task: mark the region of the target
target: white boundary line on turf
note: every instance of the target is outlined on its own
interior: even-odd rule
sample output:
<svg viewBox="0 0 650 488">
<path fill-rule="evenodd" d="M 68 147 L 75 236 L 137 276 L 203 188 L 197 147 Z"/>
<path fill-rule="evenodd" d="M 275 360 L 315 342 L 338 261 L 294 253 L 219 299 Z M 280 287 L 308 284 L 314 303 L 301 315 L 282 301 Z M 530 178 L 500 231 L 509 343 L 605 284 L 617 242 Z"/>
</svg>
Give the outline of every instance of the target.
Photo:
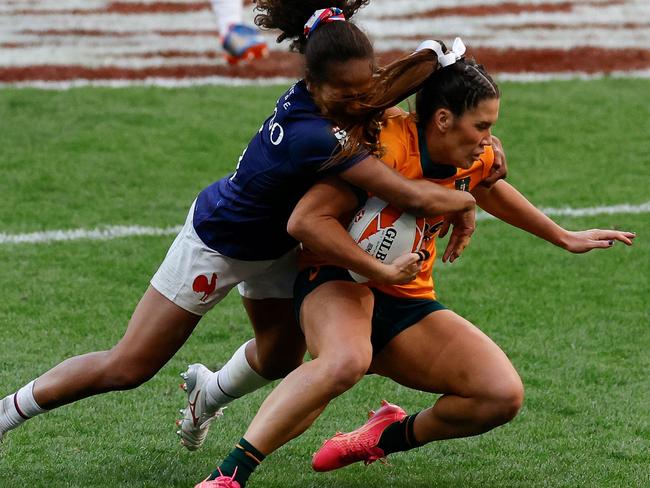
<svg viewBox="0 0 650 488">
<path fill-rule="evenodd" d="M 93 229 L 56 230 L 19 234 L 0 233 L 0 244 L 32 244 L 79 240 L 84 239 L 102 241 L 117 238 L 133 236 L 167 236 L 176 234 L 181 230 L 181 225 L 162 228 L 139 226 L 109 226 Z M 581 217 L 602 215 L 650 213 L 650 201 L 637 205 L 623 204 L 611 206 L 604 206 L 581 208 L 572 208 L 568 207 L 558 208 L 540 208 L 546 215 L 554 217 Z M 490 220 L 495 218 L 484 212 L 479 212 L 476 220 Z"/>
<path fill-rule="evenodd" d="M 608 206 L 603 206 L 580 208 L 572 208 L 568 207 L 556 208 L 551 207 L 545 208 L 539 208 L 543 213 L 551 217 L 586 217 L 602 215 L 627 214 L 633 214 L 650 213 L 650 202 L 646 202 L 638 205 L 623 204 Z M 484 212 L 477 212 L 477 220 L 495 220 L 493 216 Z M 0 243 L 2 242 L 0 236 Z"/>
<path fill-rule="evenodd" d="M 119 79 L 113 80 L 96 80 L 78 79 L 59 81 L 38 80 L 15 82 L 0 82 L 0 88 L 34 88 L 48 90 L 65 90 L 86 87 L 124 88 L 131 87 L 148 87 L 153 86 L 165 88 L 184 88 L 200 86 L 262 86 L 289 85 L 295 83 L 296 79 L 284 77 L 256 78 L 235 78 L 223 76 L 211 76 L 209 77 L 183 78 L 166 78 L 154 77 L 138 80 Z M 608 73 L 561 72 L 549 73 L 505 73 L 496 74 L 495 78 L 499 81 L 526 82 L 540 82 L 570 80 L 597 80 L 607 78 L 629 78 L 646 79 L 650 78 L 650 69 L 645 70 L 619 71 Z"/>
<path fill-rule="evenodd" d="M 55 230 L 20 234 L 10 234 L 0 233 L 0 244 L 12 244 L 43 243 L 80 240 L 82 239 L 95 240 L 107 240 L 124 237 L 135 236 L 161 236 L 174 235 L 178 233 L 182 227 L 182 225 L 162 228 L 139 226 L 108 226 L 92 229 Z"/>
</svg>

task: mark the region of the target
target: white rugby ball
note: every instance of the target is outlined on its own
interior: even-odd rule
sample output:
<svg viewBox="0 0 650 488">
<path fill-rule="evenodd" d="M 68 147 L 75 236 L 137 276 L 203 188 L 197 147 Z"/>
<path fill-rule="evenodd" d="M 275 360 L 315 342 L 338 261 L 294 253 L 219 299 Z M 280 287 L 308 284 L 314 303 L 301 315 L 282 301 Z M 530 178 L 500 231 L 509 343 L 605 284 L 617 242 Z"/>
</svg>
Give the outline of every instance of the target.
<svg viewBox="0 0 650 488">
<path fill-rule="evenodd" d="M 392 263 L 397 257 L 412 252 L 418 252 L 423 242 L 425 219 L 421 217 L 417 218 L 390 205 L 386 202 L 376 197 L 370 197 L 362 208 L 358 210 L 348 228 L 349 233 L 362 249 L 375 258 L 387 264 Z M 352 271 L 348 271 L 354 280 L 361 283 L 366 282 L 369 279 Z"/>
</svg>

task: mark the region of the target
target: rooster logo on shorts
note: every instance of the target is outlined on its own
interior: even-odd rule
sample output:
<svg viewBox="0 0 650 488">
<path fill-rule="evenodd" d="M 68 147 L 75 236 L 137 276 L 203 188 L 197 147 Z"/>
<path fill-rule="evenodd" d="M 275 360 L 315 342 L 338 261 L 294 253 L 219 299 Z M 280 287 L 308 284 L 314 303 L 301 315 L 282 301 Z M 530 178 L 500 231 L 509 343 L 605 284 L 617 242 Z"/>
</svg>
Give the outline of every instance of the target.
<svg viewBox="0 0 650 488">
<path fill-rule="evenodd" d="M 206 275 L 200 275 L 196 277 L 193 283 L 192 287 L 194 292 L 199 293 L 203 293 L 203 295 L 200 299 L 200 301 L 205 302 L 210 294 L 211 294 L 215 291 L 217 283 L 217 276 L 214 272 L 209 282 Z"/>
</svg>

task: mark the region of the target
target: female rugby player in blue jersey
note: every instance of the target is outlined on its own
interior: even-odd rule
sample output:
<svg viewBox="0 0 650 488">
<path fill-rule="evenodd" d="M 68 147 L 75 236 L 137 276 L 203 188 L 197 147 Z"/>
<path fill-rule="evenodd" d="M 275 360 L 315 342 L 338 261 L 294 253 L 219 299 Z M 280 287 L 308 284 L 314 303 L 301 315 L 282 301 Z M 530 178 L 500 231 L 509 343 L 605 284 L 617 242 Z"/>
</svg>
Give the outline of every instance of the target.
<svg viewBox="0 0 650 488">
<path fill-rule="evenodd" d="M 263 0 L 257 2 L 257 8 L 265 13 L 255 19 L 261 27 L 279 29 L 282 33 L 278 40 L 293 39 L 292 48 L 304 54 L 306 63 L 306 80 L 298 83 L 278 102 L 277 114 L 265 123 L 264 128 L 269 134 L 267 139 L 259 138 L 251 143 L 234 178 L 236 182 L 250 180 L 251 166 L 244 168 L 252 150 L 257 151 L 260 143 L 273 148 L 273 142 L 281 138 L 283 148 L 288 135 L 285 121 L 307 116 L 325 125 L 327 133 L 331 127 L 314 113 L 312 96 L 318 106 L 336 120 L 348 120 L 354 130 L 345 137 L 341 131 L 337 136 L 349 143 L 340 155 L 351 149 L 354 154 L 358 145 L 375 149 L 380 110 L 375 110 L 374 105 L 393 106 L 395 89 L 414 89 L 436 67 L 432 64 L 424 68 L 408 58 L 397 62 L 385 69 L 376 77 L 371 94 L 367 94 L 369 108 L 365 112 L 354 95 L 366 91 L 370 83 L 370 68 L 373 64 L 372 49 L 366 37 L 335 8 L 341 6 L 349 18 L 362 3 L 334 2 L 334 8 L 320 10 L 315 16 L 312 9 L 330 5 L 320 0 Z M 300 361 L 293 353 L 284 361 L 287 351 L 295 351 L 296 337 L 288 337 L 289 332 L 298 330 L 277 325 L 291 322 L 284 301 L 251 301 L 244 292 L 244 302 L 249 312 L 258 340 L 243 344 L 218 372 L 213 373 L 201 364 L 192 364 L 184 374 L 187 404 L 177 425 L 182 444 L 190 450 L 198 449 L 204 441 L 211 423 L 220 414 L 220 409 L 234 399 L 238 398 L 281 376 Z M 385 169 L 377 166 L 374 160 L 366 160 L 346 170 L 338 169 L 345 181 L 357 180 L 359 186 L 369 188 L 366 182 L 374 178 L 372 185 L 385 191 L 381 182 L 388 174 Z M 345 245 L 328 250 L 332 260 L 340 262 L 348 261 L 350 269 L 365 262 L 369 267 L 378 265 Z M 312 151 L 314 126 L 306 124 L 292 129 L 295 141 L 289 152 Z M 499 140 L 494 140 L 497 160 L 490 184 L 505 174 L 505 163 Z M 458 228 L 450 241 L 449 250 L 457 253 L 461 251 L 467 236 Z M 403 195 L 393 193 L 389 198 L 401 200 L 397 205 L 418 207 L 423 204 L 409 200 L 416 195 L 407 189 Z M 331 154 L 331 134 L 325 133 L 322 141 L 326 148 L 318 158 L 321 165 L 323 154 Z M 406 86 L 397 86 L 392 82 L 397 76 L 407 81 Z M 293 205 L 292 201 L 277 206 L 288 211 Z M 260 213 L 258 232 L 266 222 Z M 350 118 L 350 108 L 357 109 L 356 117 Z M 267 319 L 274 314 L 278 319 L 269 324 Z M 258 255 L 258 248 L 250 248 L 251 255 Z M 207 276 L 202 280 L 205 287 L 210 283 Z M 200 236 L 208 242 L 209 236 Z"/>
<path fill-rule="evenodd" d="M 474 198 L 467 193 L 448 190 L 424 181 L 411 181 L 399 175 L 370 154 L 377 141 L 371 126 L 347 139 L 345 132 L 334 126 L 332 119 L 348 123 L 345 105 L 333 100 L 362 98 L 375 71 L 372 46 L 366 36 L 347 19 L 368 0 L 300 1 L 287 7 L 276 1 L 257 2 L 268 14 L 260 17 L 265 27 L 279 26 L 286 37 L 299 37 L 297 45 L 305 55 L 306 75 L 280 98 L 272 115 L 263 124 L 242 155 L 234 173 L 202 190 L 190 209 L 187 220 L 133 314 L 123 338 L 109 350 L 94 352 L 69 358 L 0 401 L 0 437 L 33 416 L 99 393 L 135 388 L 152 377 L 180 349 L 202 316 L 237 285 L 255 332 L 256 344 L 241 350 L 239 365 L 229 378 L 251 390 L 270 379 L 280 377 L 301 363 L 306 345 L 292 313 L 292 287 L 296 272 L 295 253 L 297 242 L 286 233 L 287 222 L 294 205 L 314 182 L 327 175 L 337 174 L 345 180 L 411 212 L 423 215 L 455 214 L 458 225 L 456 245 L 461 249 L 473 228 Z M 351 243 L 331 249 L 326 258 L 348 269 L 361 269 L 377 282 L 398 283 L 413 279 L 419 268 L 416 255 L 408 255 L 391 265 L 379 264 Z M 205 432 L 196 429 L 213 419 L 216 413 L 205 409 L 206 394 L 225 391 L 226 374 L 216 379 L 210 372 L 197 366 L 187 371 L 190 404 L 183 425 L 192 425 L 183 440 L 190 445 Z M 326 9 L 313 18 L 310 38 L 296 30 L 317 9 L 333 5 L 342 9 Z M 397 63 L 380 75 L 388 80 L 403 68 Z M 206 386 L 196 390 L 197 381 Z"/>
</svg>

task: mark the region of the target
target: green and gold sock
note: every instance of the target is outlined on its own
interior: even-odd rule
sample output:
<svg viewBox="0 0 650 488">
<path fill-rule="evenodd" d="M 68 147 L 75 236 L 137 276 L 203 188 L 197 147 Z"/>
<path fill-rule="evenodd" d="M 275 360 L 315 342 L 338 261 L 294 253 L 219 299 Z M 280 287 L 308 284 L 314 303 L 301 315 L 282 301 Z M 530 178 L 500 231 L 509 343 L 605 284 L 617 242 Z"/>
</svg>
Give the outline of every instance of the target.
<svg viewBox="0 0 650 488">
<path fill-rule="evenodd" d="M 240 485 L 243 488 L 250 476 L 257 467 L 266 457 L 251 444 L 243 438 L 239 442 L 221 464 L 217 470 L 213 471 L 209 479 L 212 480 L 220 476 L 234 476 L 234 478 Z"/>
</svg>

